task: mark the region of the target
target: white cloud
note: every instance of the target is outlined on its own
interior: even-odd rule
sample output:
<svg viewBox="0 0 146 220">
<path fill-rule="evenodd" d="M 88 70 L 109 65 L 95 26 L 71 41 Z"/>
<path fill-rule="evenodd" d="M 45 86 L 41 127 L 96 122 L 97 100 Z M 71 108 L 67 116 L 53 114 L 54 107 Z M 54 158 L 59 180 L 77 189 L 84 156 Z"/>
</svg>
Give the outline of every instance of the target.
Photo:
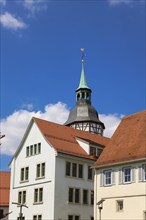
<svg viewBox="0 0 146 220">
<path fill-rule="evenodd" d="M 34 15 L 35 13 L 46 10 L 47 9 L 47 5 L 48 1 L 42 0 L 23 0 L 23 4 L 25 8 L 31 12 L 31 15 L 35 16 Z"/>
<path fill-rule="evenodd" d="M 132 2 L 132 0 L 108 0 L 110 5 L 115 6 L 121 4 L 128 4 Z"/>
<path fill-rule="evenodd" d="M 27 27 L 27 25 L 19 18 L 17 18 L 13 15 L 8 12 L 4 12 L 6 13 L 0 15 L 0 23 L 1 23 L 3 27 L 14 30 L 23 29 Z"/>
<path fill-rule="evenodd" d="M 30 111 L 33 110 L 34 107 L 32 103 L 27 103 L 29 104 L 24 104 L 22 105 L 22 109 L 25 109 Z"/>
<path fill-rule="evenodd" d="M 46 105 L 44 111 L 40 111 L 34 112 L 36 111 L 30 111 L 22 109 L 14 112 L 14 113 L 10 115 L 6 118 L 1 120 L 1 134 L 5 134 L 5 138 L 1 139 L 2 145 L 0 146 L 1 148 L 1 152 L 2 154 L 13 155 L 18 147 L 20 142 L 29 123 L 32 117 L 37 117 L 45 120 L 52 121 L 57 123 L 62 124 L 67 120 L 69 114 L 69 110 L 66 104 L 59 102 L 55 104 L 50 104 Z M 121 120 L 122 116 L 122 115 L 115 114 L 111 114 L 107 115 L 102 114 L 100 115 L 99 116 L 100 120 L 104 122 L 106 127 L 104 135 L 110 137 L 113 133 L 117 127 Z"/>
<path fill-rule="evenodd" d="M 6 4 L 6 0 L 0 0 L 0 6 L 5 6 Z"/>
<path fill-rule="evenodd" d="M 100 120 L 104 123 L 105 127 L 104 136 L 109 137 L 111 137 L 121 121 L 121 119 L 125 116 L 121 114 L 110 114 L 104 115 L 106 114 L 100 114 L 99 116 Z"/>
<path fill-rule="evenodd" d="M 36 117 L 50 121 L 56 122 L 61 124 L 65 122 L 68 116 L 69 112 L 66 105 L 60 102 L 57 102 L 59 103 L 46 105 L 45 108 L 44 112 L 40 111 L 35 112 L 33 111 L 31 112 L 27 110 L 22 110 L 16 111 L 5 119 L 1 119 L 1 134 L 5 134 L 5 138 L 1 139 L 2 145 L 0 146 L 1 148 L 1 152 L 2 154 L 13 155 L 17 148 L 23 136 L 27 126 L 30 121 L 32 117 Z"/>
</svg>

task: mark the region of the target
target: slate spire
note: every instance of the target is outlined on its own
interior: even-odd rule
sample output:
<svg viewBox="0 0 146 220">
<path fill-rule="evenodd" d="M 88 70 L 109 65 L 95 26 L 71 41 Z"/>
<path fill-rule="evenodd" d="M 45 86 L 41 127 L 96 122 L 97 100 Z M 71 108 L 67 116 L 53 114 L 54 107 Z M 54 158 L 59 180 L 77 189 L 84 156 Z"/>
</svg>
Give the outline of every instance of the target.
<svg viewBox="0 0 146 220">
<path fill-rule="evenodd" d="M 103 135 L 103 131 L 105 128 L 104 124 L 99 120 L 98 114 L 95 108 L 92 106 L 91 101 L 91 95 L 92 91 L 88 86 L 86 80 L 84 68 L 84 59 L 85 55 L 84 52 L 84 48 L 81 48 L 82 54 L 81 60 L 82 62 L 82 67 L 80 81 L 79 86 L 76 90 L 76 105 L 70 112 L 68 119 L 65 123 L 66 126 L 69 126 L 74 128 L 77 129 L 85 131 L 99 135 Z"/>
</svg>

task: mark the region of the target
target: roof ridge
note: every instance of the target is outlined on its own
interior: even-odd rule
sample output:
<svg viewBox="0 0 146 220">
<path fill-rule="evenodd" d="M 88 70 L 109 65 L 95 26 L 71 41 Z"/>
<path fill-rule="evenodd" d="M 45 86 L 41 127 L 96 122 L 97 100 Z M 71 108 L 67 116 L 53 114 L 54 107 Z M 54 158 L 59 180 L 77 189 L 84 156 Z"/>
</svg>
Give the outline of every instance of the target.
<svg viewBox="0 0 146 220">
<path fill-rule="evenodd" d="M 146 110 L 142 110 L 138 112 L 136 112 L 134 113 L 126 116 L 125 115 L 123 119 L 132 118 L 130 117 L 135 117 L 137 115 L 144 113 L 146 113 Z"/>
</svg>

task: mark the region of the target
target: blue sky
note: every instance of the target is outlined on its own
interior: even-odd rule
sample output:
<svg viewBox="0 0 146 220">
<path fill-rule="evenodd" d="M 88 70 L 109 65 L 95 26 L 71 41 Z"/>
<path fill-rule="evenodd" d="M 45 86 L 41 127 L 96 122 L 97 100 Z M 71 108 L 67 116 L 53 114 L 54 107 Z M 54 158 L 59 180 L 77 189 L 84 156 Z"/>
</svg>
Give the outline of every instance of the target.
<svg viewBox="0 0 146 220">
<path fill-rule="evenodd" d="M 7 170 L 9 161 L 17 148 L 30 119 L 33 115 L 60 123 L 65 122 L 70 109 L 75 106 L 75 90 L 78 86 L 81 72 L 81 55 L 80 48 L 84 46 L 86 55 L 85 60 L 85 72 L 88 86 L 92 89 L 92 103 L 99 113 L 107 128 L 107 136 L 110 136 L 124 115 L 132 114 L 145 109 L 145 5 L 145 1 L 141 0 L 103 0 L 89 1 L 83 0 L 77 1 L 35 0 L 22 0 L 18 1 L 6 0 L 0 0 L 1 12 L 0 18 L 1 54 L 0 58 L 1 86 L 1 120 L 2 132 L 7 136 L 1 140 L 1 170 Z"/>
</svg>

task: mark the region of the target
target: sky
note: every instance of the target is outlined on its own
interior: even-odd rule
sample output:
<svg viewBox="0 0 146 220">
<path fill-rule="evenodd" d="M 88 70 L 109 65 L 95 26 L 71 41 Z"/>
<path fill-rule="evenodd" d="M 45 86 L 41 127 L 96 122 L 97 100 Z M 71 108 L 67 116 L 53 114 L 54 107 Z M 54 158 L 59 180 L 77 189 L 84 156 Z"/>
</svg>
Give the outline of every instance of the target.
<svg viewBox="0 0 146 220">
<path fill-rule="evenodd" d="M 67 120 L 69 112 L 75 105 L 75 91 L 79 84 L 81 69 L 81 53 L 80 48 L 85 48 L 85 73 L 88 86 L 92 89 L 92 104 L 96 109 L 99 114 L 99 118 L 104 123 L 106 127 L 104 135 L 110 138 L 124 116 L 138 112 L 145 109 L 145 42 L 146 35 L 145 28 L 145 1 L 141 0 L 32 0 L 0 0 L 0 59 L 1 93 L 1 134 L 6 135 L 1 140 L 0 170 L 10 170 L 8 165 L 20 142 L 28 125 L 30 120 L 33 116 L 58 123 L 62 124 Z"/>
</svg>

